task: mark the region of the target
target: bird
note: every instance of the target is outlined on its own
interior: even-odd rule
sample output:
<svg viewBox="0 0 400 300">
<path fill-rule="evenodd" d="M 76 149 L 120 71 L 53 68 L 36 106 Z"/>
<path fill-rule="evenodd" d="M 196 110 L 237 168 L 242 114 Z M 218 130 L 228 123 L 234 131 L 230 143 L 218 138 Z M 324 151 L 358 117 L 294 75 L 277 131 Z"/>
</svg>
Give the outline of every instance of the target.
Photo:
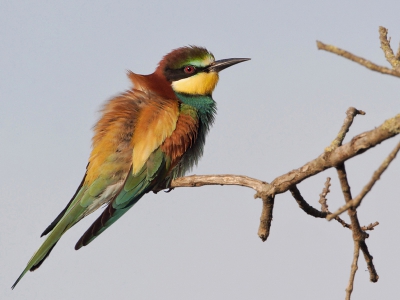
<svg viewBox="0 0 400 300">
<path fill-rule="evenodd" d="M 40 237 L 48 235 L 13 285 L 12 290 L 28 271 L 33 271 L 40 267 L 65 232 L 85 217 L 101 207 L 105 206 L 104 210 L 77 242 L 75 246 L 76 251 L 90 243 L 122 216 L 144 195 L 151 191 L 157 191 L 168 188 L 172 180 L 182 176 L 196 165 L 203 154 L 206 136 L 215 119 L 216 111 L 216 103 L 212 96 L 219 79 L 219 72 L 233 65 L 249 60 L 249 58 L 234 58 L 215 60 L 214 55 L 204 47 L 194 46 L 185 46 L 173 50 L 162 58 L 154 72 L 148 75 L 141 75 L 128 71 L 128 77 L 134 86 L 105 103 L 101 111 L 101 116 L 93 128 L 92 149 L 83 179 L 69 203 L 44 231 Z"/>
</svg>

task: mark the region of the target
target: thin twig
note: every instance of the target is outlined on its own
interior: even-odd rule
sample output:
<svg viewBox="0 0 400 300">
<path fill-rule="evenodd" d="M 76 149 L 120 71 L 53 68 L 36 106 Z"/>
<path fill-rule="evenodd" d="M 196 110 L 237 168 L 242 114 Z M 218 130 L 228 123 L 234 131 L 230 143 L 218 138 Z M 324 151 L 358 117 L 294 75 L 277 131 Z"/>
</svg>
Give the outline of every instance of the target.
<svg viewBox="0 0 400 300">
<path fill-rule="evenodd" d="M 321 194 L 319 195 L 320 197 L 319 201 L 318 201 L 321 205 L 321 211 L 329 213 L 328 205 L 327 203 L 327 199 L 326 197 L 329 192 L 330 192 L 329 188 L 331 184 L 330 183 L 331 178 L 329 177 L 327 177 L 327 179 L 325 183 L 324 187 Z"/>
<path fill-rule="evenodd" d="M 353 260 L 351 265 L 351 269 L 349 281 L 348 285 L 346 289 L 346 300 L 350 300 L 354 285 L 354 283 L 355 275 L 358 269 L 358 262 L 360 246 L 358 242 L 354 241 L 354 245 Z"/>
<path fill-rule="evenodd" d="M 331 214 L 327 203 L 327 199 L 326 197 L 329 192 L 330 192 L 329 188 L 331 184 L 330 183 L 331 178 L 329 177 L 327 177 L 324 188 L 322 192 L 319 196 L 320 196 L 319 202 L 321 205 L 321 210 L 322 212 L 326 212 L 327 214 Z M 339 217 L 338 217 L 334 220 L 336 220 L 345 228 L 351 229 L 351 225 L 346 223 L 346 222 Z"/>
<path fill-rule="evenodd" d="M 375 222 L 373 223 L 372 223 L 367 226 L 362 226 L 361 229 L 363 231 L 371 231 L 375 229 L 373 228 L 379 225 L 379 222 Z M 348 228 L 348 229 L 352 230 L 352 226 L 351 225 L 347 223 L 342 219 L 338 216 L 335 219 L 337 222 L 341 224 L 344 228 Z M 328 213 L 330 213 L 329 211 Z"/>
<path fill-rule="evenodd" d="M 375 222 L 370 224 L 367 226 L 365 226 L 361 227 L 361 230 L 365 231 L 370 230 L 370 231 L 375 229 L 373 228 L 379 225 L 379 222 Z"/>
<path fill-rule="evenodd" d="M 396 56 L 395 56 L 393 51 L 390 45 L 390 39 L 387 38 L 388 30 L 384 27 L 380 26 L 379 29 L 379 37 L 381 44 L 381 49 L 382 49 L 387 60 L 395 71 L 400 72 L 400 61 L 398 57 L 399 51 Z"/>
<path fill-rule="evenodd" d="M 328 212 L 319 211 L 307 203 L 307 202 L 302 196 L 296 185 L 295 185 L 290 188 L 290 191 L 292 195 L 295 199 L 301 209 L 308 214 L 315 217 L 316 218 L 325 218 L 328 214 Z"/>
<path fill-rule="evenodd" d="M 400 141 L 389 155 L 383 162 L 379 168 L 375 171 L 372 177 L 368 183 L 364 187 L 358 196 L 353 199 L 340 208 L 335 212 L 334 213 L 327 216 L 327 220 L 331 220 L 342 213 L 347 210 L 351 207 L 358 207 L 363 199 L 372 188 L 376 182 L 387 168 L 396 156 L 400 149 Z"/>
<path fill-rule="evenodd" d="M 319 50 L 323 50 L 339 55 L 355 62 L 359 64 L 364 66 L 369 69 L 384 74 L 400 77 L 400 71 L 393 70 L 385 67 L 381 66 L 375 64 L 370 61 L 355 55 L 349 52 L 336 47 L 332 45 L 328 45 L 323 43 L 319 41 L 317 41 L 317 46 Z"/>
<path fill-rule="evenodd" d="M 330 146 L 325 149 L 325 151 L 330 152 L 340 146 L 341 146 L 344 139 L 349 129 L 353 122 L 354 118 L 357 114 L 364 115 L 365 115 L 365 112 L 361 110 L 357 110 L 357 109 L 353 107 L 349 107 L 347 111 L 346 112 L 346 117 L 342 126 L 337 136 L 332 142 Z"/>
</svg>

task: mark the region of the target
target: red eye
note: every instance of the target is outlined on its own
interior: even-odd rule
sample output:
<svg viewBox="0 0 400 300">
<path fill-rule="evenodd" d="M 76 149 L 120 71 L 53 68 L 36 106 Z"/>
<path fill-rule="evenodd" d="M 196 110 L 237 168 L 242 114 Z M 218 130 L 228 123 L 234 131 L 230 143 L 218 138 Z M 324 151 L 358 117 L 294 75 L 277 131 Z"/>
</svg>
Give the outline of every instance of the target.
<svg viewBox="0 0 400 300">
<path fill-rule="evenodd" d="M 190 74 L 194 73 L 196 69 L 195 68 L 194 66 L 186 66 L 185 68 L 184 66 L 184 71 L 186 74 Z"/>
</svg>

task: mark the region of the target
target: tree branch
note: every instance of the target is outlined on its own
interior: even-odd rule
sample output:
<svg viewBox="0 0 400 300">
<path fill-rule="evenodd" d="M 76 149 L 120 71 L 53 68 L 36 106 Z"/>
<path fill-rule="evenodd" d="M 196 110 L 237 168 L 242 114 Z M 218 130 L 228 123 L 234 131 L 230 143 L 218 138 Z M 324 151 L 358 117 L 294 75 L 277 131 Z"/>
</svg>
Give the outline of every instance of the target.
<svg viewBox="0 0 400 300">
<path fill-rule="evenodd" d="M 329 191 L 330 182 L 330 178 L 328 177 L 323 190 L 321 194 L 320 193 L 320 198 L 319 203 L 321 203 L 321 212 L 310 205 L 308 203 L 303 197 L 298 189 L 296 185 L 290 188 L 290 192 L 298 204 L 301 209 L 306 213 L 316 218 L 326 218 L 327 215 L 332 213 L 328 209 L 327 201 L 326 196 Z M 345 228 L 352 230 L 352 225 L 348 224 L 342 219 L 339 216 L 334 219 L 339 223 Z M 362 231 L 373 230 L 380 223 L 376 222 L 367 226 L 360 227 Z"/>
<path fill-rule="evenodd" d="M 387 60 L 395 71 L 400 72 L 400 60 L 399 55 L 400 57 L 400 46 L 399 48 L 396 57 L 390 45 L 390 37 L 389 39 L 387 38 L 388 30 L 380 25 L 379 30 L 379 37 L 381 44 L 381 49 L 382 49 Z"/>
<path fill-rule="evenodd" d="M 347 211 L 351 221 L 351 226 L 353 237 L 354 242 L 360 243 L 361 248 L 363 252 L 365 251 L 369 254 L 367 246 L 364 240 L 370 236 L 362 230 L 357 216 L 357 212 L 355 208 L 351 208 Z M 351 191 L 350 187 L 348 182 L 347 175 L 344 163 L 337 167 L 337 170 L 342 190 L 346 203 L 350 202 L 352 198 Z M 373 267 L 368 270 L 376 272 L 374 274 L 370 274 L 371 277 L 378 277 L 378 276 L 372 262 L 372 255 L 367 261 L 366 257 L 367 264 L 370 263 Z M 365 257 L 365 252 L 364 255 Z"/>
<path fill-rule="evenodd" d="M 335 212 L 327 216 L 327 218 L 329 221 L 331 220 L 352 207 L 357 208 L 361 203 L 363 199 L 372 188 L 376 182 L 380 177 L 384 171 L 388 168 L 389 164 L 393 161 L 400 149 L 400 141 L 389 155 L 383 162 L 379 168 L 375 171 L 372 177 L 369 182 L 365 185 L 360 194 L 350 201 L 348 201 L 345 205 L 341 207 Z"/>
<path fill-rule="evenodd" d="M 349 159 L 366 151 L 377 145 L 383 141 L 400 133 L 400 113 L 394 117 L 388 120 L 378 127 L 370 131 L 355 136 L 350 142 L 343 145 L 330 152 L 325 152 L 315 159 L 307 163 L 303 166 L 278 177 L 273 180 L 270 184 L 270 188 L 267 193 L 269 196 L 286 192 L 292 185 L 297 184 L 309 177 L 317 174 L 329 168 L 334 167 L 348 160 Z"/>
<path fill-rule="evenodd" d="M 259 236 L 264 242 L 269 234 L 269 226 L 271 225 L 273 204 L 275 195 L 283 193 L 287 191 L 293 186 L 301 182 L 309 177 L 317 174 L 329 168 L 337 166 L 343 163 L 349 159 L 362 153 L 372 148 L 383 141 L 392 137 L 400 133 L 400 113 L 394 117 L 385 121 L 382 125 L 370 131 L 355 136 L 350 142 L 329 151 L 326 151 L 318 157 L 299 168 L 282 175 L 274 179 L 270 184 L 266 182 L 246 176 L 236 175 L 207 175 L 201 176 L 195 175 L 174 179 L 168 188 L 187 187 L 198 187 L 206 185 L 237 185 L 251 188 L 256 191 L 255 198 L 263 198 L 263 208 L 259 230 Z M 341 127 L 346 129 L 347 125 Z"/>
<path fill-rule="evenodd" d="M 323 43 L 319 41 L 317 41 L 317 46 L 319 50 L 323 50 L 339 55 L 355 62 L 371 70 L 382 73 L 383 74 L 391 75 L 396 77 L 400 77 L 400 71 L 393 70 L 385 67 L 381 66 L 375 64 L 370 61 L 363 58 L 355 55 L 349 52 L 332 45 L 328 45 Z"/>
<path fill-rule="evenodd" d="M 370 131 L 365 132 L 354 137 L 350 142 L 343 145 L 330 152 L 324 152 L 318 157 L 299 168 L 291 171 L 276 178 L 269 184 L 267 182 L 245 176 L 237 175 L 194 175 L 178 178 L 172 181 L 169 188 L 187 187 L 198 187 L 206 185 L 236 185 L 248 187 L 257 191 L 256 198 L 261 198 L 262 195 L 271 196 L 288 191 L 290 187 L 300 182 L 309 177 L 317 174 L 325 170 L 336 166 L 374 147 L 384 141 L 395 136 L 400 133 L 400 113 L 394 117 L 387 120 L 378 127 Z"/>
<path fill-rule="evenodd" d="M 355 275 L 358 269 L 358 263 L 359 253 L 360 247 L 358 242 L 354 242 L 353 260 L 352 262 L 350 276 L 348 285 L 346 289 L 346 300 L 350 300 L 354 285 L 354 283 Z"/>
<path fill-rule="evenodd" d="M 303 197 L 298 189 L 296 185 L 295 185 L 290 188 L 290 191 L 292 195 L 295 199 L 301 209 L 308 214 L 315 217 L 316 218 L 325 218 L 328 214 L 328 212 L 320 211 L 316 209 L 307 203 L 307 202 Z"/>
<path fill-rule="evenodd" d="M 246 176 L 240 175 L 220 174 L 222 175 L 194 175 L 178 178 L 172 181 L 170 188 L 185 187 L 199 187 L 207 185 L 234 185 L 246 187 L 251 188 L 261 194 L 270 189 L 270 185 L 266 182 Z M 256 195 L 255 197 L 257 198 L 260 196 Z"/>
<path fill-rule="evenodd" d="M 353 122 L 354 118 L 357 114 L 364 115 L 365 115 L 365 112 L 361 110 L 357 110 L 357 109 L 353 107 L 349 107 L 347 111 L 346 112 L 347 117 L 346 117 L 342 126 L 337 136 L 332 142 L 330 146 L 325 149 L 325 151 L 330 152 L 338 147 L 342 145 L 342 143 L 349 129 Z"/>
<path fill-rule="evenodd" d="M 365 231 L 370 230 L 374 230 L 374 226 L 375 227 L 379 225 L 379 222 L 376 222 L 372 223 L 370 225 L 361 227 L 361 230 Z"/>
<path fill-rule="evenodd" d="M 329 213 L 328 205 L 327 203 L 327 199 L 326 197 L 327 195 L 330 191 L 329 187 L 331 186 L 330 182 L 331 178 L 329 177 L 327 177 L 327 179 L 325 183 L 324 187 L 321 194 L 319 195 L 320 197 L 319 201 L 318 201 L 321 205 L 321 211 L 328 213 Z"/>
<path fill-rule="evenodd" d="M 375 269 L 373 262 L 373 258 L 371 254 L 370 254 L 367 246 L 365 242 L 365 241 L 361 242 L 360 243 L 360 247 L 363 253 L 370 275 L 370 281 L 373 282 L 377 282 L 379 278 L 379 277 Z"/>
<path fill-rule="evenodd" d="M 347 174 L 344 163 L 336 167 L 344 198 L 347 204 L 352 198 L 351 193 L 351 189 L 348 182 L 347 175 Z M 349 209 L 348 214 L 350 218 L 352 231 L 353 231 L 353 237 L 354 241 L 358 241 L 365 240 L 366 236 L 364 232 L 361 229 L 358 219 L 357 215 L 357 211 L 354 209 Z"/>
<path fill-rule="evenodd" d="M 262 213 L 260 219 L 260 223 L 258 233 L 258 235 L 264 243 L 266 241 L 269 235 L 270 231 L 271 223 L 273 218 L 274 196 L 263 196 L 263 204 Z"/>
</svg>

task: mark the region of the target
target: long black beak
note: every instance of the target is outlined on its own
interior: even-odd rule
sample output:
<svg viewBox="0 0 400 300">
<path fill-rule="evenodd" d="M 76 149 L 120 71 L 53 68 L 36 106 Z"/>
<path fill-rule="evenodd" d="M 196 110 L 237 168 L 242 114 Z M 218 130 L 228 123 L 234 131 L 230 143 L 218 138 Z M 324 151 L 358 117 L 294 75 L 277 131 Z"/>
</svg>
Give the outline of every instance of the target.
<svg viewBox="0 0 400 300">
<path fill-rule="evenodd" d="M 250 58 L 230 58 L 228 59 L 224 59 L 216 61 L 213 63 L 207 68 L 209 72 L 219 72 L 222 70 L 238 63 L 250 60 Z"/>
</svg>

